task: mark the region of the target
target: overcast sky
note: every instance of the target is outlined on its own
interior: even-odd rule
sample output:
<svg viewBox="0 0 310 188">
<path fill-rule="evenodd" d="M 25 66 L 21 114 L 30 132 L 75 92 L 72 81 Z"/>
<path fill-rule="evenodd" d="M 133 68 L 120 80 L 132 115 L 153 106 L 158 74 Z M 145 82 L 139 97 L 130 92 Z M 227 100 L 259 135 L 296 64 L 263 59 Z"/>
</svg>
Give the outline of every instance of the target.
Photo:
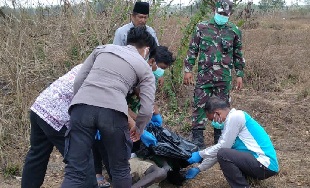
<svg viewBox="0 0 310 188">
<path fill-rule="evenodd" d="M 39 1 L 41 4 L 48 5 L 59 5 L 61 0 L 16 0 L 18 5 L 19 3 L 19 2 L 24 5 L 29 6 L 33 5 L 37 5 Z M 181 3 L 184 6 L 189 5 L 189 4 L 194 2 L 196 0 L 172 0 L 172 5 L 173 4 L 177 4 Z M 12 4 L 12 0 L 0 0 L 0 6 L 7 4 L 7 5 L 11 6 Z M 253 3 L 255 4 L 259 4 L 257 3 L 261 0 L 243 0 L 244 3 L 251 1 L 255 2 Z M 68 0 L 71 2 L 80 2 L 85 0 Z M 292 0 L 287 0 L 287 4 L 289 5 Z M 166 2 L 170 2 L 171 0 L 165 0 Z M 143 0 L 145 1 L 147 0 Z"/>
</svg>

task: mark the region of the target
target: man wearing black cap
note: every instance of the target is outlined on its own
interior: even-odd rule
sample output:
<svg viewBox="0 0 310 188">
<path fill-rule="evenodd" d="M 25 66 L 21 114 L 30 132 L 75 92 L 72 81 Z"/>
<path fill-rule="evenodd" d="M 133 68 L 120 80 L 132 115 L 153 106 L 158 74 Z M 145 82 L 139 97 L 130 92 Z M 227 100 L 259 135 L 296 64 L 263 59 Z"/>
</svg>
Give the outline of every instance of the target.
<svg viewBox="0 0 310 188">
<path fill-rule="evenodd" d="M 154 37 L 157 44 L 158 46 L 158 40 L 156 36 L 156 33 L 153 28 L 146 25 L 146 23 L 149 13 L 149 3 L 145 2 L 136 2 L 131 16 L 131 22 L 121 27 L 116 30 L 115 35 L 113 42 L 113 44 L 122 46 L 126 46 L 127 44 L 127 34 L 130 29 L 131 28 L 137 26 L 146 26 L 148 32 Z"/>
</svg>

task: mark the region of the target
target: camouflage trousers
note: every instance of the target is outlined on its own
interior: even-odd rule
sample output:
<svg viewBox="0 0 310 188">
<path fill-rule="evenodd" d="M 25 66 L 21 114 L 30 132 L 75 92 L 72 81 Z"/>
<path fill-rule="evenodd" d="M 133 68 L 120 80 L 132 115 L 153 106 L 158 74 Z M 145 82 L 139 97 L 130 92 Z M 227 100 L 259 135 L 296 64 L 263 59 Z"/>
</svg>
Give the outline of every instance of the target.
<svg viewBox="0 0 310 188">
<path fill-rule="evenodd" d="M 230 102 L 230 94 L 229 94 L 232 87 L 232 86 L 231 82 L 213 82 L 208 84 L 200 85 L 196 85 L 194 92 L 194 99 L 192 117 L 192 129 L 200 129 L 204 130 L 205 128 L 205 124 L 207 120 L 206 115 L 204 109 L 205 104 L 211 96 L 216 96 L 228 102 Z"/>
</svg>

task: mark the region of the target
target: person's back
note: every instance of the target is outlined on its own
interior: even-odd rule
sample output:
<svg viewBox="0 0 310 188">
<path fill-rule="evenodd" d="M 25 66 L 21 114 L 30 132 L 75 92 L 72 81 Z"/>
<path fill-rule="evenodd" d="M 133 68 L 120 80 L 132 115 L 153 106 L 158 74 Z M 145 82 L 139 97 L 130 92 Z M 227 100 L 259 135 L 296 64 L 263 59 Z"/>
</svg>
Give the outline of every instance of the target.
<svg viewBox="0 0 310 188">
<path fill-rule="evenodd" d="M 148 84 L 152 84 L 152 81 L 155 81 L 149 66 L 141 56 L 137 56 L 137 50 L 132 45 L 124 46 L 111 45 L 100 46 L 96 48 L 92 55 L 94 59 L 89 61 L 94 61 L 91 69 L 88 75 L 82 84 L 81 76 L 76 78 L 75 89 L 76 94 L 71 104 L 72 105 L 81 103 L 95 106 L 99 106 L 116 110 L 127 114 L 128 110 L 126 98 L 128 92 L 139 80 L 143 76 L 147 75 L 149 82 Z M 86 65 L 81 68 L 81 71 L 84 71 L 88 64 L 83 63 Z M 125 61 L 124 58 L 130 58 L 130 61 Z"/>
<path fill-rule="evenodd" d="M 73 86 L 75 77 L 83 64 L 79 64 L 73 68 L 67 73 L 55 81 L 39 95 L 33 104 L 30 109 L 47 122 L 51 126 L 58 131 L 62 128 L 63 125 L 68 125 L 69 120 L 70 118 L 68 112 L 67 112 L 70 104 L 73 97 Z"/>
<path fill-rule="evenodd" d="M 236 150 L 241 151 L 252 153 L 257 160 L 266 167 L 273 171 L 278 172 L 278 163 L 275 150 L 269 136 L 262 126 L 247 113 L 241 110 L 232 109 L 228 117 L 228 121 L 232 121 L 238 119 L 241 125 L 241 129 L 232 147 L 231 148 Z"/>
</svg>

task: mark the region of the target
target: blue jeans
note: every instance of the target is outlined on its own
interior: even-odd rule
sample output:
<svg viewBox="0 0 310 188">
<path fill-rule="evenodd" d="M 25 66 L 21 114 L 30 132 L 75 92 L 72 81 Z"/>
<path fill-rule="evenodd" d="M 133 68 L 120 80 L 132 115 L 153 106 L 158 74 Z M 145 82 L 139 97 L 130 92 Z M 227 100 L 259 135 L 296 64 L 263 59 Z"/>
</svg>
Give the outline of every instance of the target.
<svg viewBox="0 0 310 188">
<path fill-rule="evenodd" d="M 94 142 L 96 131 L 99 130 L 101 135 L 101 139 L 106 150 L 112 179 L 112 186 L 118 188 L 130 188 L 131 186 L 130 166 L 128 161 L 130 157 L 132 145 L 129 134 L 128 119 L 124 113 L 110 109 L 88 105 L 74 105 L 71 110 L 71 117 L 70 121 L 71 127 L 67 139 L 67 147 L 65 151 L 65 159 L 67 162 L 65 169 L 65 177 L 61 188 L 86 188 L 83 183 L 85 181 L 86 173 L 85 169 L 87 166 L 87 162 L 91 156 L 90 151 Z"/>
</svg>

